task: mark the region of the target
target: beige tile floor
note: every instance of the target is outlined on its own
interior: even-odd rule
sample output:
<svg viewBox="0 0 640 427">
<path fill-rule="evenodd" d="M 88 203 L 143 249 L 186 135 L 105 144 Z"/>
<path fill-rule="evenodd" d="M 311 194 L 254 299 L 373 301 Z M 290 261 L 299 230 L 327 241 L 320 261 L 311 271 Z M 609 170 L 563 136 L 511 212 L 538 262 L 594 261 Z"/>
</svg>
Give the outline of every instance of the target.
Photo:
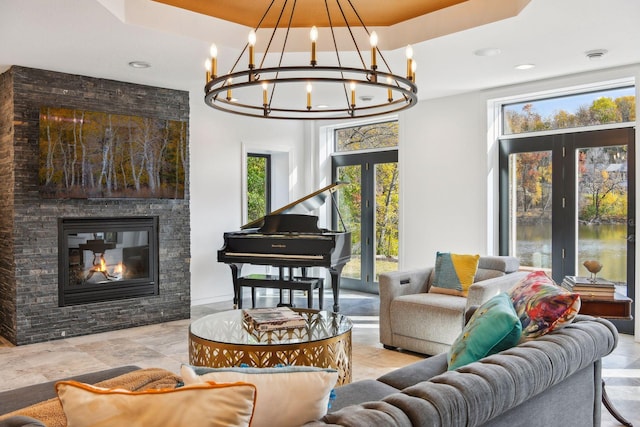
<svg viewBox="0 0 640 427">
<path fill-rule="evenodd" d="M 3 379 L 0 383 L 1 391 L 112 367 L 131 364 L 143 367 L 161 367 L 177 373 L 181 363 L 188 363 L 188 326 L 191 319 L 166 323 L 15 347 L 0 343 L 0 365 L 3 369 Z M 352 333 L 353 345 L 353 380 L 374 378 L 392 370 L 421 359 L 423 356 L 406 352 L 384 350 L 378 340 L 378 297 L 374 295 L 343 291 L 341 298 L 341 312 L 349 316 L 355 325 Z M 603 360 L 603 375 L 607 383 L 607 390 L 617 409 L 633 424 L 640 427 L 640 343 L 636 343 L 630 335 L 621 335 L 617 349 Z M 192 320 L 211 313 L 232 308 L 231 302 L 192 307 Z M 606 427 L 621 425 L 603 408 L 602 425 Z M 326 307 L 331 307 L 332 300 L 328 292 L 325 298 Z M 262 298 L 266 305 L 273 305 L 271 298 Z M 298 304 L 303 307 L 306 301 L 301 297 Z"/>
</svg>

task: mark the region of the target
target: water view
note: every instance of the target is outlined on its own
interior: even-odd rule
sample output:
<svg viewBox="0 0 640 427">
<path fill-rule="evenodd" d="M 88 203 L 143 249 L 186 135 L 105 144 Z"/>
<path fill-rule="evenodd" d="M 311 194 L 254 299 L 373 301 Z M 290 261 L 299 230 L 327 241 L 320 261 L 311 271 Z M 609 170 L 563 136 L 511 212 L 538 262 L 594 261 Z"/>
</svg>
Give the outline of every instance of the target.
<svg viewBox="0 0 640 427">
<path fill-rule="evenodd" d="M 588 272 L 582 263 L 587 260 L 597 260 L 604 266 L 597 276 L 616 282 L 626 283 L 627 245 L 627 229 L 626 224 L 594 224 L 590 225 L 580 224 L 578 228 L 578 245 L 577 249 L 578 257 L 576 275 L 588 276 Z M 551 226 L 548 222 L 533 224 L 518 224 L 517 231 L 516 255 L 520 258 L 522 265 L 534 267 L 551 269 Z"/>
</svg>

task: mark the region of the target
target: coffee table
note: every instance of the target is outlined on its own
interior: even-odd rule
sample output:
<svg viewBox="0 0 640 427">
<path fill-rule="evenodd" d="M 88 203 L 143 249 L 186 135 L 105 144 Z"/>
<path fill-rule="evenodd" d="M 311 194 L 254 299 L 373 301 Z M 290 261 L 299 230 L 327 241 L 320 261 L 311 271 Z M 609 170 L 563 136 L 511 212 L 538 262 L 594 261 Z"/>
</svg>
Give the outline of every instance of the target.
<svg viewBox="0 0 640 427">
<path fill-rule="evenodd" d="M 232 310 L 211 314 L 192 322 L 189 329 L 189 361 L 192 365 L 214 367 L 235 367 L 245 364 L 252 367 L 273 367 L 279 365 L 311 366 L 337 369 L 339 376 L 337 385 L 350 383 L 352 376 L 352 349 L 351 332 L 353 324 L 347 317 L 338 313 L 308 309 L 295 308 L 305 319 L 305 327 L 265 331 L 256 331 L 243 319 L 243 310 Z"/>
</svg>

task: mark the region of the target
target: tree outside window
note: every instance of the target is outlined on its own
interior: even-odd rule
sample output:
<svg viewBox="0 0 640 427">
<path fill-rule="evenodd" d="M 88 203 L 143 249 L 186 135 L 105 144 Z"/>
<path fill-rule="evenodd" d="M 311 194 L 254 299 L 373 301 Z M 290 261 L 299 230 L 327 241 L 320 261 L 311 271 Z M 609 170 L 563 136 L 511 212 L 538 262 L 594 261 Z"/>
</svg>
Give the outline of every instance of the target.
<svg viewBox="0 0 640 427">
<path fill-rule="evenodd" d="M 258 219 L 268 214 L 271 210 L 271 181 L 270 177 L 271 161 L 270 155 L 249 153 L 247 156 L 247 221 L 250 222 Z"/>
</svg>

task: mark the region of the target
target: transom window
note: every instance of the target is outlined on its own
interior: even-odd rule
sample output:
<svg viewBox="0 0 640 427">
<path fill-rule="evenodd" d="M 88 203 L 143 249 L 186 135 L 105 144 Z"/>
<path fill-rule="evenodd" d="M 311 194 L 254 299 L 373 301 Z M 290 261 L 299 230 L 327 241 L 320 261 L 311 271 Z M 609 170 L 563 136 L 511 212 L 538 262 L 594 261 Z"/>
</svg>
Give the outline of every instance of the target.
<svg viewBox="0 0 640 427">
<path fill-rule="evenodd" d="M 635 96 L 635 89 L 632 85 L 623 87 L 613 88 L 570 95 L 553 97 L 502 105 L 502 111 L 503 135 L 511 135 L 532 132 L 603 125 L 607 124 L 632 122 L 636 119 Z"/>
<path fill-rule="evenodd" d="M 385 148 L 394 148 L 398 146 L 398 120 L 393 121 L 335 129 L 335 152 L 343 152 L 372 149 Z"/>
</svg>

